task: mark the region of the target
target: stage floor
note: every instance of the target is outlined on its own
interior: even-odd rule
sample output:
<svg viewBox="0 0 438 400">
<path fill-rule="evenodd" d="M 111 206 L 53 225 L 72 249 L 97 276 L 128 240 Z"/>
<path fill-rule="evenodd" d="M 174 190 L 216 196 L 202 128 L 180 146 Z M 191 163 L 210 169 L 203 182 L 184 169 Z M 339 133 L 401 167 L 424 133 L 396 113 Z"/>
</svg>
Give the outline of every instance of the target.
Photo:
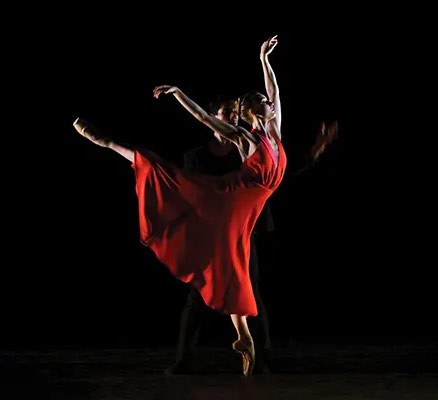
<svg viewBox="0 0 438 400">
<path fill-rule="evenodd" d="M 156 399 L 207 400 L 262 399 L 277 400 L 288 399 L 307 400 L 350 399 L 354 400 L 371 399 L 408 399 L 417 400 L 438 398 L 438 345 L 387 346 L 362 345 L 335 346 L 331 345 L 293 345 L 275 349 L 273 356 L 273 372 L 268 375 L 257 372 L 248 379 L 240 375 L 240 358 L 232 350 L 218 347 L 198 347 L 196 368 L 193 374 L 166 376 L 163 371 L 173 362 L 175 348 L 134 348 L 130 347 L 106 348 L 65 347 L 61 348 L 9 348 L 0 350 L 0 396 L 2 400 L 14 399 L 39 398 L 63 400 L 72 399 Z"/>
</svg>

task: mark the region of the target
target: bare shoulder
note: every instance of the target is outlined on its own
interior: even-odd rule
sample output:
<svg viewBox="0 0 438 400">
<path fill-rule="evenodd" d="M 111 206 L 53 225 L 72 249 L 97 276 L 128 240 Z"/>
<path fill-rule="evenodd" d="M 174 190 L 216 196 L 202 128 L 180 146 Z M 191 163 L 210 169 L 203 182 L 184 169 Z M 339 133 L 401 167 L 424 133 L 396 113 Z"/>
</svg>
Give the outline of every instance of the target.
<svg viewBox="0 0 438 400">
<path fill-rule="evenodd" d="M 259 140 L 258 139 L 255 135 L 246 129 L 240 126 L 238 126 L 238 129 L 240 138 L 246 141 L 252 142 L 253 144 L 257 144 Z"/>
</svg>

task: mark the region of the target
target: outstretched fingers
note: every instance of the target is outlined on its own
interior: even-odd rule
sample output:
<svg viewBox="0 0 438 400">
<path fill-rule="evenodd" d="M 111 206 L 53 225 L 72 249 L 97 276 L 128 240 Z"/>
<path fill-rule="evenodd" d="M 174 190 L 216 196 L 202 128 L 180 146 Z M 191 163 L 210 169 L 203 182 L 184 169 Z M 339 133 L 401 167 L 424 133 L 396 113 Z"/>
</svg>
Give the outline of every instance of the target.
<svg viewBox="0 0 438 400">
<path fill-rule="evenodd" d="M 331 145 L 334 140 L 338 137 L 338 121 L 334 119 L 328 126 L 322 121 L 320 125 L 319 130 L 315 142 L 310 151 L 310 155 L 313 161 L 316 161 L 322 154 L 326 149 L 327 146 Z"/>
<path fill-rule="evenodd" d="M 153 97 L 157 98 L 158 99 L 160 95 L 164 94 L 168 94 L 173 93 L 176 91 L 176 87 L 175 86 L 165 85 L 159 85 L 161 86 L 156 86 L 153 90 Z"/>
</svg>

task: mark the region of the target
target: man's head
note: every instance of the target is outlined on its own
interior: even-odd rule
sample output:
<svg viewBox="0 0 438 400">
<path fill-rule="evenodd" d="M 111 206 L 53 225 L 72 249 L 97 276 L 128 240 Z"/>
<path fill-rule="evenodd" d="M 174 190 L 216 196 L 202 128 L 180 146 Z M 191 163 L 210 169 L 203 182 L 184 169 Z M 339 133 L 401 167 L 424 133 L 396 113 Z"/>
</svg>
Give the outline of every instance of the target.
<svg viewBox="0 0 438 400">
<path fill-rule="evenodd" d="M 217 118 L 221 120 L 229 123 L 233 125 L 237 126 L 239 118 L 238 101 L 236 98 L 224 95 L 219 95 L 216 99 L 209 103 L 208 109 L 210 113 Z"/>
</svg>

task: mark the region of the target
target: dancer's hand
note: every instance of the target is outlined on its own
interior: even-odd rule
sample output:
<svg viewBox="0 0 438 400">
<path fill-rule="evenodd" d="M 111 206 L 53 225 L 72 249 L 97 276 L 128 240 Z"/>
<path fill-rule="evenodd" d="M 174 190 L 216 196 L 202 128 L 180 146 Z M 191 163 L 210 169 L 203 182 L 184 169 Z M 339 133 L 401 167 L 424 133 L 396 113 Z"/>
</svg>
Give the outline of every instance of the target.
<svg viewBox="0 0 438 400">
<path fill-rule="evenodd" d="M 161 85 L 156 87 L 155 87 L 153 91 L 153 96 L 158 99 L 161 94 L 172 94 L 174 93 L 179 89 L 175 86 L 165 85 Z"/>
<path fill-rule="evenodd" d="M 271 53 L 278 43 L 277 35 L 275 35 L 271 37 L 262 44 L 260 52 L 260 57 L 262 58 L 269 55 Z"/>
<path fill-rule="evenodd" d="M 321 122 L 320 128 L 315 142 L 310 151 L 310 155 L 313 162 L 315 162 L 322 154 L 325 150 L 327 146 L 331 144 L 338 136 L 338 122 L 335 120 L 326 127 L 325 123 Z"/>
</svg>

